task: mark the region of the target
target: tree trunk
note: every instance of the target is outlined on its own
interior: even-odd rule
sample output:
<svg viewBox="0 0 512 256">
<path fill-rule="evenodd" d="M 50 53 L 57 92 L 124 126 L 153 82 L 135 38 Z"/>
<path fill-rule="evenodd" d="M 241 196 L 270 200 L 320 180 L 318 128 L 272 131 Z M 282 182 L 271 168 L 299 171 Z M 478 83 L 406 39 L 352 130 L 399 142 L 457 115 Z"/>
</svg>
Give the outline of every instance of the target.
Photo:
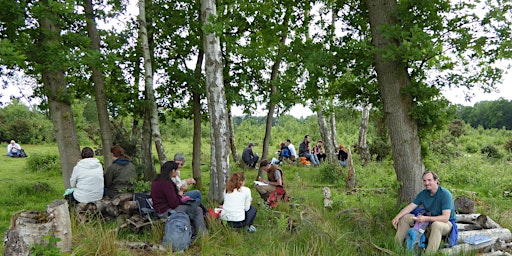
<svg viewBox="0 0 512 256">
<path fill-rule="evenodd" d="M 195 185 L 197 189 L 202 190 L 201 165 L 201 122 L 202 118 L 201 107 L 201 96 L 200 92 L 201 76 L 201 67 L 203 62 L 204 52 L 203 50 L 200 50 L 198 56 L 194 73 L 195 79 L 195 83 L 192 89 L 193 113 L 193 123 L 194 129 L 193 134 L 192 171 L 193 177 L 196 181 Z"/>
<path fill-rule="evenodd" d="M 41 32 L 38 43 L 41 51 L 49 57 L 45 59 L 39 58 L 35 61 L 42 66 L 42 70 L 41 74 L 44 88 L 47 92 L 49 108 L 52 121 L 59 150 L 60 160 L 64 185 L 65 188 L 69 188 L 72 169 L 80 158 L 80 148 L 74 122 L 73 115 L 68 94 L 63 70 L 59 67 L 55 67 L 56 63 L 48 63 L 55 59 L 55 55 L 59 54 L 53 53 L 54 49 L 59 49 L 60 33 L 60 27 L 53 21 L 58 20 L 54 12 L 45 10 L 46 14 L 39 21 L 41 28 Z M 44 5 L 48 5 L 47 1 L 43 1 Z"/>
<path fill-rule="evenodd" d="M 144 118 L 142 128 L 142 132 L 141 141 L 142 139 L 141 148 L 141 161 L 143 168 L 144 176 L 144 180 L 149 181 L 153 180 L 156 176 L 155 167 L 153 161 L 151 147 L 152 149 L 151 123 L 150 118 L 151 120 L 150 107 L 146 100 L 144 103 Z"/>
<path fill-rule="evenodd" d="M 153 85 L 152 55 L 151 54 L 148 41 L 148 36 L 146 20 L 145 5 L 145 0 L 139 0 L 139 11 L 140 33 L 143 56 L 144 61 L 145 81 L 145 95 L 148 103 L 150 107 L 151 115 L 151 126 L 152 138 L 154 141 L 160 164 L 163 165 L 167 160 L 163 144 L 159 127 L 159 123 L 157 106 L 154 94 Z"/>
<path fill-rule="evenodd" d="M 112 161 L 112 156 L 109 149 L 113 146 L 109 115 L 107 108 L 107 98 L 105 94 L 105 84 L 103 72 L 101 68 L 101 59 L 99 58 L 92 61 L 91 66 L 93 77 L 95 92 L 95 98 L 98 114 L 98 118 L 100 129 L 100 134 L 102 142 L 102 152 L 104 160 L 104 171 L 107 167 Z M 84 6 L 87 24 L 88 34 L 91 41 L 91 49 L 100 57 L 100 40 L 95 19 L 94 9 L 92 0 L 84 0 Z"/>
<path fill-rule="evenodd" d="M 324 149 L 327 156 L 327 160 L 329 164 L 333 164 L 335 163 L 334 152 L 334 146 L 332 141 L 331 126 L 326 120 L 324 115 L 321 109 L 320 108 L 317 112 L 318 121 L 320 133 L 323 140 Z"/>
<path fill-rule="evenodd" d="M 353 165 L 353 161 L 351 152 L 350 147 L 347 147 L 348 152 L 347 165 L 347 174 L 346 187 L 349 188 L 355 188 L 357 184 L 356 179 L 356 173 Z"/>
<path fill-rule="evenodd" d="M 336 121 L 334 112 L 330 114 L 329 123 L 331 132 L 332 140 L 333 145 L 335 150 L 335 153 L 337 153 L 336 147 L 338 146 L 337 139 L 337 134 Z M 336 158 L 335 160 L 338 158 L 334 157 Z"/>
<path fill-rule="evenodd" d="M 400 90 L 410 83 L 405 62 L 400 59 L 394 60 L 389 60 L 384 57 L 385 51 L 391 46 L 397 46 L 400 42 L 383 34 L 382 29 L 385 26 L 393 26 L 397 24 L 395 17 L 397 0 L 367 0 L 372 37 L 372 43 L 376 49 L 375 60 L 375 67 L 377 74 L 381 99 L 382 99 L 386 124 L 388 128 L 393 151 L 394 166 L 397 178 L 401 185 L 398 192 L 398 197 L 397 204 L 412 202 L 416 195 L 421 190 L 422 184 L 421 178 L 424 167 L 421 157 L 421 151 L 417 125 L 409 115 L 412 99 L 410 95 Z"/>
<path fill-rule="evenodd" d="M 204 36 L 205 65 L 207 100 L 210 120 L 211 154 L 210 181 L 210 187 L 208 197 L 219 202 L 223 202 L 223 193 L 225 188 L 226 182 L 229 177 L 229 149 L 228 145 L 229 141 L 229 131 L 227 117 L 227 105 L 223 77 L 222 60 L 219 37 L 212 33 Z M 210 16 L 216 16 L 216 4 L 214 0 L 201 0 L 201 18 L 204 25 L 210 25 L 208 20 Z"/>
<path fill-rule="evenodd" d="M 278 98 L 276 94 L 278 93 L 276 86 L 272 83 L 277 80 L 279 69 L 282 59 L 281 55 L 281 51 L 279 48 L 276 59 L 272 67 L 271 75 L 269 84 L 270 88 L 269 96 L 268 111 L 267 116 L 265 133 L 263 145 L 262 159 L 268 159 L 269 146 L 270 142 L 272 126 L 274 113 L 275 111 L 276 105 L 273 99 Z M 283 35 L 280 42 L 283 47 L 285 45 L 288 33 L 288 25 L 289 21 L 288 16 L 288 12 L 286 12 L 284 19 L 285 23 L 283 25 Z"/>
<path fill-rule="evenodd" d="M 238 153 L 237 150 L 235 138 L 234 125 L 233 118 L 231 110 L 231 108 L 228 108 L 228 119 L 230 131 L 230 144 L 233 161 L 236 163 L 238 163 L 240 162 L 240 158 Z"/>
<path fill-rule="evenodd" d="M 358 145 L 358 149 L 361 159 L 362 165 L 365 166 L 371 161 L 370 156 L 369 149 L 367 145 L 367 136 L 366 138 L 368 128 L 369 114 L 369 106 L 364 104 L 362 112 L 362 116 L 359 130 Z"/>
</svg>

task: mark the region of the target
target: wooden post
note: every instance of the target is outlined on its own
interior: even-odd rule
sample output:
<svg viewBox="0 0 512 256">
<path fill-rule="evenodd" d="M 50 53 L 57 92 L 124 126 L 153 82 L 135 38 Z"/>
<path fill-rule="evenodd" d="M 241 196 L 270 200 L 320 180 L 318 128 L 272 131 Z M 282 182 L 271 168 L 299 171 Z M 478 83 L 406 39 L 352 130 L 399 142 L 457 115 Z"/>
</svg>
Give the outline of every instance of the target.
<svg viewBox="0 0 512 256">
<path fill-rule="evenodd" d="M 52 221 L 53 225 L 52 227 L 53 235 L 61 240 L 57 242 L 56 247 L 61 249 L 61 252 L 71 252 L 72 248 L 72 233 L 70 217 L 69 209 L 68 204 L 66 200 L 56 200 L 47 206 L 47 211 L 48 215 Z"/>
</svg>

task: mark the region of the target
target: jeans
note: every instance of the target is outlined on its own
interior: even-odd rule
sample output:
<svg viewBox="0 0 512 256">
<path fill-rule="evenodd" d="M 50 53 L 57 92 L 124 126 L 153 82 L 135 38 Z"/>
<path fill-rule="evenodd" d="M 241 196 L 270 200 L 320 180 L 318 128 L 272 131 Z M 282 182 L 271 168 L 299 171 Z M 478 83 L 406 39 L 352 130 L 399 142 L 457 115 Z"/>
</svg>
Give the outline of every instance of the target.
<svg viewBox="0 0 512 256">
<path fill-rule="evenodd" d="M 201 194 L 199 190 L 192 190 L 184 193 L 185 196 L 189 196 L 192 199 L 194 199 L 200 203 L 202 203 L 202 198 Z"/>
<path fill-rule="evenodd" d="M 319 165 L 319 161 L 316 155 L 315 154 L 307 153 L 303 153 L 303 156 L 307 158 L 313 165 Z"/>
<path fill-rule="evenodd" d="M 343 161 L 344 160 L 338 160 L 340 165 L 344 167 L 347 167 L 347 160 Z"/>
<path fill-rule="evenodd" d="M 256 208 L 251 205 L 249 209 L 245 213 L 245 219 L 242 221 L 235 222 L 231 221 L 227 221 L 227 222 L 230 227 L 237 228 L 241 228 L 247 226 L 253 225 L 255 217 L 257 212 Z"/>
</svg>

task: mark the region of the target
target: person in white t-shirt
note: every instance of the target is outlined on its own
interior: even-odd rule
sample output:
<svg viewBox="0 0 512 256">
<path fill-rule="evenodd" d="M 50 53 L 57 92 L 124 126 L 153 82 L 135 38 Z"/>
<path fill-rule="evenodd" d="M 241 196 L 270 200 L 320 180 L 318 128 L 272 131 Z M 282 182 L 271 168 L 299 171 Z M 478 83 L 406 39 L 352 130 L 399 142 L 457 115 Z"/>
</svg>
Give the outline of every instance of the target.
<svg viewBox="0 0 512 256">
<path fill-rule="evenodd" d="M 11 140 L 9 145 L 7 147 L 7 156 L 13 157 L 17 157 L 20 156 L 21 150 L 21 146 L 13 140 Z"/>
<path fill-rule="evenodd" d="M 226 188 L 224 192 L 224 203 L 220 214 L 220 218 L 227 221 L 228 225 L 234 228 L 242 228 L 247 226 L 249 232 L 256 232 L 256 228 L 253 226 L 257 211 L 251 204 L 252 199 L 251 194 L 251 190 L 245 186 L 245 177 L 244 172 L 237 172 L 232 174 L 226 185 Z"/>
<path fill-rule="evenodd" d="M 288 148 L 290 151 L 292 157 L 291 158 L 292 161 L 294 161 L 299 158 L 298 157 L 296 150 L 293 144 L 292 144 L 290 139 L 287 139 L 285 143 Z"/>
</svg>

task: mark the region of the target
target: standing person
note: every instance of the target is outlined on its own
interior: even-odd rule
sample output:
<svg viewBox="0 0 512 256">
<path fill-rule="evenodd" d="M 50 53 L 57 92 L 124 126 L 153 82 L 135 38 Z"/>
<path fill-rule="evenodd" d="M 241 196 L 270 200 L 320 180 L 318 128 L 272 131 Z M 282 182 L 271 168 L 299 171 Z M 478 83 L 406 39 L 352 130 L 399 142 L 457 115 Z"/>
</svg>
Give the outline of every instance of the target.
<svg viewBox="0 0 512 256">
<path fill-rule="evenodd" d="M 70 185 L 73 189 L 73 193 L 70 194 L 70 198 L 72 202 L 87 203 L 97 201 L 102 199 L 104 192 L 104 187 L 103 168 L 99 160 L 95 158 L 93 150 L 89 147 L 83 147 L 81 154 L 81 159 L 73 169 L 70 181 Z"/>
<path fill-rule="evenodd" d="M 251 204 L 252 199 L 251 194 L 251 190 L 245 186 L 245 177 L 244 172 L 237 172 L 232 174 L 232 175 L 226 184 L 226 188 L 224 192 L 224 202 L 220 216 L 221 219 L 227 221 L 228 225 L 234 228 L 242 228 L 247 226 L 249 232 L 256 232 L 256 228 L 253 226 L 257 211 Z"/>
<path fill-rule="evenodd" d="M 338 157 L 338 161 L 341 166 L 346 167 L 347 167 L 348 163 L 347 161 L 348 157 L 348 151 L 343 145 L 339 145 Z"/>
<path fill-rule="evenodd" d="M 311 162 L 314 166 L 318 166 L 319 164 L 318 158 L 313 154 L 311 154 L 311 150 L 309 144 L 310 140 L 310 136 L 309 135 L 305 135 L 303 142 L 300 144 L 299 149 L 299 157 L 306 157 L 307 160 L 311 161 Z"/>
<path fill-rule="evenodd" d="M 253 143 L 249 143 L 247 147 L 243 150 L 242 157 L 243 162 L 247 165 L 252 168 L 255 168 L 257 161 L 258 163 L 259 157 L 257 154 L 254 154 L 253 149 L 254 145 Z"/>
<path fill-rule="evenodd" d="M 397 231 L 394 240 L 402 244 L 409 228 L 413 226 L 415 222 L 423 223 L 430 222 L 431 229 L 426 250 L 426 253 L 435 253 L 439 248 L 442 236 L 450 234 L 449 241 L 451 245 L 457 244 L 457 238 L 458 234 L 457 227 L 455 223 L 456 217 L 453 198 L 451 193 L 446 189 L 439 185 L 438 176 L 432 171 L 425 171 L 422 176 L 424 188 L 416 197 L 413 202 L 408 205 L 401 210 L 392 221 L 392 225 Z M 430 216 L 415 215 L 410 212 L 417 209 L 420 204 L 428 211 Z"/>
<path fill-rule="evenodd" d="M 290 158 L 292 161 L 296 161 L 298 158 L 298 156 L 295 148 L 293 144 L 292 144 L 290 139 L 287 139 L 285 143 L 289 150 L 290 150 L 291 158 Z"/>
<path fill-rule="evenodd" d="M 178 173 L 178 164 L 173 161 L 168 161 L 161 166 L 160 173 L 151 184 L 151 197 L 153 201 L 153 206 L 157 214 L 162 217 L 168 217 L 170 214 L 170 210 L 174 210 L 178 212 L 185 212 L 188 214 L 193 226 L 193 237 L 207 232 L 201 208 L 192 204 L 186 204 L 187 200 L 178 193 L 180 192 L 171 178 L 176 177 Z"/>
<path fill-rule="evenodd" d="M 132 181 L 137 179 L 136 169 L 131 160 L 127 155 L 126 157 L 124 150 L 121 146 L 115 145 L 110 149 L 112 156 L 113 160 L 112 164 L 108 167 L 106 171 L 104 180 L 105 188 L 105 194 L 111 198 L 113 198 L 121 192 L 131 192 L 132 186 Z"/>
<path fill-rule="evenodd" d="M 267 180 L 263 179 L 261 172 L 258 174 L 257 181 L 264 183 L 260 185 L 256 183 L 255 188 L 259 193 L 262 199 L 266 201 L 271 193 L 279 186 L 284 187 L 283 177 L 283 173 L 281 169 L 275 165 L 270 164 L 268 160 L 264 159 L 260 162 L 260 170 L 267 172 Z"/>
<path fill-rule="evenodd" d="M 313 149 L 313 154 L 315 154 L 316 155 L 318 160 L 323 162 L 324 160 L 325 162 L 326 156 L 325 151 L 323 146 L 323 142 L 322 140 L 318 140 L 317 144 Z"/>
<path fill-rule="evenodd" d="M 16 144 L 15 140 L 11 140 L 7 147 L 7 156 L 12 157 L 19 157 L 21 152 L 21 147 L 17 142 Z"/>
</svg>

